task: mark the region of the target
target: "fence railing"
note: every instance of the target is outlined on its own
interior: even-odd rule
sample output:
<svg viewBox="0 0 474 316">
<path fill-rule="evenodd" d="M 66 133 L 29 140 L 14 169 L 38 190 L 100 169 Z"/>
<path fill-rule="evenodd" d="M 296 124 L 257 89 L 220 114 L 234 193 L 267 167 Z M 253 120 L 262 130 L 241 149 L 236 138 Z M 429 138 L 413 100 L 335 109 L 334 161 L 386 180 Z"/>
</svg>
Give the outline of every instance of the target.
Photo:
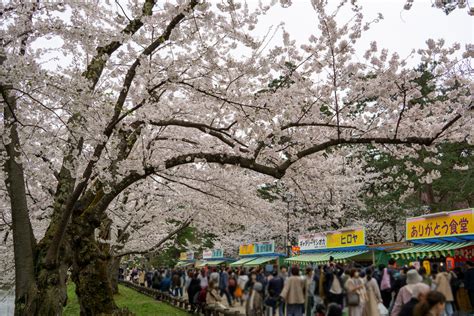
<svg viewBox="0 0 474 316">
<path fill-rule="evenodd" d="M 126 286 L 135 290 L 140 293 L 171 305 L 175 307 L 184 311 L 191 312 L 191 305 L 187 299 L 183 297 L 178 297 L 174 296 L 169 293 L 146 287 L 141 286 L 137 284 L 127 281 L 119 280 L 119 284 Z M 204 310 L 199 313 L 208 316 L 245 316 L 239 311 L 231 310 L 227 308 L 223 308 L 214 306 L 204 306 Z"/>
</svg>

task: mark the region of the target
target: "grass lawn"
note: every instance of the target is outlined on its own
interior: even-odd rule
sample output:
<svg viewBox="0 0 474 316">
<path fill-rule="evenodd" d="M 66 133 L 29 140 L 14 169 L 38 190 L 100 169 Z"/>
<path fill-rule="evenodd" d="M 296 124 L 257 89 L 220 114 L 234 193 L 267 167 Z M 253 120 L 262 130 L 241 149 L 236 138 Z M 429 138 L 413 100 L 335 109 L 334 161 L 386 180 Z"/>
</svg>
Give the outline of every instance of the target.
<svg viewBox="0 0 474 316">
<path fill-rule="evenodd" d="M 189 314 L 183 311 L 174 308 L 166 304 L 157 301 L 151 298 L 141 294 L 131 289 L 121 285 L 119 285 L 119 293 L 114 297 L 116 304 L 120 307 L 126 307 L 138 316 L 147 315 L 170 316 L 188 316 Z M 80 310 L 77 297 L 75 293 L 75 285 L 71 282 L 67 287 L 68 297 L 68 303 L 63 311 L 63 315 L 68 316 L 77 316 L 80 314 Z"/>
</svg>

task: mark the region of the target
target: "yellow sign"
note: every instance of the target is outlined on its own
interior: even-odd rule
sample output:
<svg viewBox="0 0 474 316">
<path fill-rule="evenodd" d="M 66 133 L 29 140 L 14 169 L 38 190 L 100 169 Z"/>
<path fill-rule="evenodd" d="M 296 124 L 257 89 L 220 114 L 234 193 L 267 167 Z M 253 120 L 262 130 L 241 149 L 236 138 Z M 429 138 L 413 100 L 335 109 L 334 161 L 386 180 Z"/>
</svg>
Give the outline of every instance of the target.
<svg viewBox="0 0 474 316">
<path fill-rule="evenodd" d="M 187 254 L 186 252 L 182 252 L 181 251 L 179 260 L 184 261 L 188 260 L 187 259 Z"/>
<path fill-rule="evenodd" d="M 447 237 L 474 234 L 474 211 L 472 208 L 463 210 L 430 214 L 418 217 L 408 218 L 406 222 L 406 240 L 412 240 L 430 238 Z"/>
<path fill-rule="evenodd" d="M 248 255 L 255 254 L 255 249 L 254 244 L 250 244 L 246 245 L 240 245 L 239 250 L 239 255 Z"/>
<path fill-rule="evenodd" d="M 353 229 L 345 229 L 345 230 L 327 233 L 327 248 L 338 248 L 360 246 L 365 246 L 365 228 L 355 228 Z"/>
</svg>

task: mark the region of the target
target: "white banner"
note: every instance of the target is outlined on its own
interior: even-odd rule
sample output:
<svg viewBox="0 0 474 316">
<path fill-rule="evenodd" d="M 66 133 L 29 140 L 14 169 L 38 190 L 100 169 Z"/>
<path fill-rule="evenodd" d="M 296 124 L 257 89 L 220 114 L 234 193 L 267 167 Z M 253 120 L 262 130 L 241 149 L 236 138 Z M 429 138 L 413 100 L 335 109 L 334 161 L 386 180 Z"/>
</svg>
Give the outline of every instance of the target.
<svg viewBox="0 0 474 316">
<path fill-rule="evenodd" d="M 298 245 L 300 247 L 300 251 L 311 250 L 321 249 L 325 249 L 326 247 L 326 236 L 321 234 L 315 233 L 311 234 L 308 234 L 299 236 Z"/>
</svg>

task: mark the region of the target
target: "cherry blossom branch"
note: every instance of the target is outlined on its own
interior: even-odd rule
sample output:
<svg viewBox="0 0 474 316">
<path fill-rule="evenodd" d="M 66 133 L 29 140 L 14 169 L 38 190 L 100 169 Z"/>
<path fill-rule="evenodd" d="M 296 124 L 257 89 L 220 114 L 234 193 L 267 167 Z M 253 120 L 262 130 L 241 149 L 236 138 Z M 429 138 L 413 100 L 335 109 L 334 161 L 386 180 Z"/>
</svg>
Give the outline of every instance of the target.
<svg viewBox="0 0 474 316">
<path fill-rule="evenodd" d="M 91 90 L 94 89 L 101 75 L 106 63 L 109 58 L 116 50 L 122 46 L 123 42 L 119 41 L 113 41 L 108 44 L 104 46 L 100 46 L 96 48 L 97 53 L 92 59 L 83 75 L 87 79 L 91 82 Z M 137 32 L 144 24 L 142 18 L 147 16 L 151 16 L 153 12 L 153 8 L 156 4 L 156 0 L 146 0 L 142 8 L 142 16 L 136 18 L 129 23 L 127 25 L 120 33 L 121 35 L 126 36 L 131 36 Z"/>
<path fill-rule="evenodd" d="M 169 240 L 174 236 L 178 234 L 185 229 L 192 223 L 193 219 L 190 217 L 182 223 L 175 229 L 169 233 L 156 244 L 150 248 L 146 250 L 138 251 L 130 251 L 122 253 L 115 255 L 115 257 L 120 258 L 124 256 L 131 255 L 136 255 L 152 253 L 159 249 L 165 242 Z"/>
</svg>

